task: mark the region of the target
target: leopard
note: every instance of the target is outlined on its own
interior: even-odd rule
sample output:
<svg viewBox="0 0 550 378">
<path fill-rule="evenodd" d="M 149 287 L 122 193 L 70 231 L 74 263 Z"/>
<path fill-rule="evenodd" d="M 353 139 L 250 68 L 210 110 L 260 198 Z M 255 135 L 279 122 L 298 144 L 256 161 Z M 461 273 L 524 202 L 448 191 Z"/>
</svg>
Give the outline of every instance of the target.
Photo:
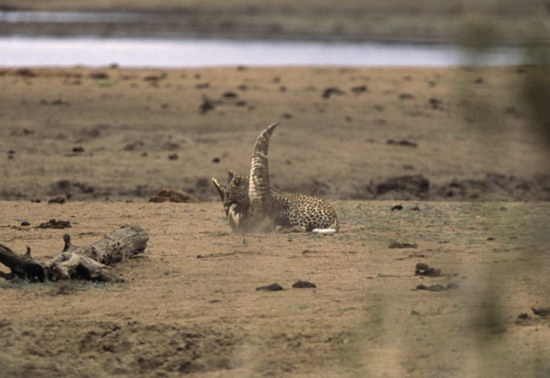
<svg viewBox="0 0 550 378">
<path fill-rule="evenodd" d="M 340 225 L 336 211 L 330 203 L 324 199 L 315 196 L 283 191 L 271 186 L 269 177 L 268 158 L 269 140 L 278 122 L 270 125 L 258 135 L 254 148 L 249 175 L 237 175 L 229 171 L 227 185 L 220 184 L 214 176 L 212 181 L 221 199 L 226 217 L 233 232 L 240 233 L 256 233 L 279 232 L 285 233 L 296 232 L 309 232 L 323 234 L 331 234 L 339 231 Z"/>
</svg>

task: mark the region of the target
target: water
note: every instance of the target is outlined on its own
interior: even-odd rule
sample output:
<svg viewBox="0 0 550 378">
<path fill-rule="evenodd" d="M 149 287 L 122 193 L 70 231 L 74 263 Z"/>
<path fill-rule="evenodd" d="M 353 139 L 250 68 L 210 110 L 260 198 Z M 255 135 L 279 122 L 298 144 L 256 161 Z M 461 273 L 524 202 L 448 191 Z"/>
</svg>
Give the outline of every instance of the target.
<svg viewBox="0 0 550 378">
<path fill-rule="evenodd" d="M 451 66 L 471 63 L 460 48 L 452 45 L 435 45 L 296 41 L 203 39 L 197 38 L 178 38 L 177 34 L 164 38 L 135 38 L 76 36 L 80 31 L 79 25 L 88 25 L 87 31 L 102 30 L 99 25 L 117 26 L 124 29 L 124 25 L 147 25 L 147 30 L 154 34 L 158 27 L 170 22 L 181 21 L 182 14 L 152 14 L 105 12 L 46 12 L 0 11 L 0 25 L 4 26 L 4 30 L 19 30 L 27 34 L 31 30 L 31 36 L 16 35 L 0 37 L 0 66 L 105 66 L 115 63 L 124 67 L 200 67 L 246 65 L 253 66 L 291 65 L 344 66 Z M 493 50 L 475 63 L 487 65 L 501 65 L 522 63 L 521 51 L 513 48 L 502 48 Z M 50 25 L 60 26 L 64 32 L 72 33 L 73 37 L 67 38 L 53 36 L 35 37 L 48 29 L 32 29 L 37 25 Z"/>
<path fill-rule="evenodd" d="M 450 45 L 429 45 L 366 43 L 273 41 L 206 39 L 148 39 L 79 37 L 73 38 L 10 36 L 12 37 L 0 37 L 0 66 L 105 66 L 115 63 L 123 67 L 202 67 L 243 65 L 254 66 L 292 65 L 343 66 L 453 66 L 471 63 L 460 48 Z M 487 65 L 505 65 L 522 63 L 522 56 L 519 50 L 514 48 L 500 48 L 492 50 L 476 63 Z"/>
</svg>

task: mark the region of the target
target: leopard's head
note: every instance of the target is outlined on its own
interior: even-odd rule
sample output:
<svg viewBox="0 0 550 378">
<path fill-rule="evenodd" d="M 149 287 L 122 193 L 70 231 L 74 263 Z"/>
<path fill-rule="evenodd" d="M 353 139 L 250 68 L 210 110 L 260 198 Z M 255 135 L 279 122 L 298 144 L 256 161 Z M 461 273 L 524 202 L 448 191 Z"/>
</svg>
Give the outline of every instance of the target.
<svg viewBox="0 0 550 378">
<path fill-rule="evenodd" d="M 239 212 L 243 212 L 248 207 L 249 201 L 248 193 L 249 181 L 248 177 L 244 175 L 239 175 L 235 176 L 232 172 L 228 172 L 228 181 L 227 185 L 220 184 L 215 177 L 211 179 L 218 192 L 222 201 L 226 214 L 228 214 L 230 208 L 236 208 Z"/>
</svg>

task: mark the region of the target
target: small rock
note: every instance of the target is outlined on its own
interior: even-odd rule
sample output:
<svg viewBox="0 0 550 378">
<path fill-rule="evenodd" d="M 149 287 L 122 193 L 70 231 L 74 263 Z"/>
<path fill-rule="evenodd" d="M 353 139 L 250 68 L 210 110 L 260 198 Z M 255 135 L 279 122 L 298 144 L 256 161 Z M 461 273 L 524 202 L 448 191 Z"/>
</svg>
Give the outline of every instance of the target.
<svg viewBox="0 0 550 378">
<path fill-rule="evenodd" d="M 397 141 L 392 139 L 388 139 L 386 143 L 389 145 L 395 145 L 407 147 L 417 147 L 417 144 L 413 142 L 407 140 L 403 140 Z"/>
<path fill-rule="evenodd" d="M 278 283 L 274 283 L 270 285 L 261 286 L 256 288 L 256 290 L 273 291 L 279 291 L 284 290 L 282 286 L 281 287 Z"/>
<path fill-rule="evenodd" d="M 405 243 L 395 242 L 391 242 L 389 246 L 388 247 L 393 249 L 396 248 L 404 249 L 405 248 L 417 248 L 417 244 L 415 243 Z"/>
<path fill-rule="evenodd" d="M 442 101 L 436 98 L 433 97 L 428 100 L 428 101 L 432 108 L 433 109 L 439 109 L 441 107 L 442 103 Z"/>
<path fill-rule="evenodd" d="M 360 86 L 356 86 L 351 88 L 351 91 L 354 93 L 359 94 L 367 91 L 368 89 L 366 85 L 362 85 Z"/>
<path fill-rule="evenodd" d="M 95 73 L 91 73 L 90 76 L 93 79 L 107 79 L 109 77 L 108 74 L 107 74 L 103 72 L 93 72 Z"/>
<path fill-rule="evenodd" d="M 29 222 L 25 220 L 26 221 L 22 221 L 21 224 L 21 226 L 30 226 L 30 222 Z"/>
<path fill-rule="evenodd" d="M 441 275 L 441 271 L 442 270 L 431 267 L 427 264 L 423 263 L 418 263 L 416 266 L 415 275 L 420 276 L 422 276 L 437 277 Z"/>
<path fill-rule="evenodd" d="M 215 107 L 213 102 L 209 100 L 206 96 L 203 96 L 202 102 L 200 106 L 199 107 L 199 112 L 200 114 L 204 114 L 214 109 Z"/>
<path fill-rule="evenodd" d="M 404 207 L 403 206 L 399 204 L 400 205 L 396 205 L 391 208 L 392 213 L 394 211 L 399 211 L 403 210 Z"/>
<path fill-rule="evenodd" d="M 66 202 L 66 199 L 62 197 L 56 197 L 48 200 L 48 204 L 62 204 Z"/>
<path fill-rule="evenodd" d="M 221 159 L 219 157 L 215 157 L 212 159 L 212 163 L 220 163 Z"/>
<path fill-rule="evenodd" d="M 448 289 L 444 286 L 440 284 L 434 284 L 426 286 L 427 285 L 421 284 L 416 287 L 417 290 L 440 291 L 443 291 Z"/>
<path fill-rule="evenodd" d="M 72 152 L 75 153 L 82 153 L 86 150 L 81 146 L 76 146 L 72 148 Z"/>
<path fill-rule="evenodd" d="M 22 76 L 25 77 L 35 77 L 37 76 L 34 72 L 29 69 L 25 68 L 20 68 L 15 71 L 16 75 Z"/>
<path fill-rule="evenodd" d="M 328 87 L 324 89 L 322 96 L 323 98 L 328 99 L 333 95 L 344 95 L 345 93 L 345 92 L 336 87 Z"/>
<path fill-rule="evenodd" d="M 169 160 L 177 160 L 179 157 L 177 153 L 172 153 L 174 154 L 170 154 L 168 157 Z"/>
<path fill-rule="evenodd" d="M 411 211 L 420 211 L 420 208 L 417 206 L 413 206 L 415 207 L 411 208 Z"/>
<path fill-rule="evenodd" d="M 237 93 L 231 91 L 227 91 L 222 94 L 222 97 L 229 98 L 236 98 L 238 97 Z"/>
<path fill-rule="evenodd" d="M 295 288 L 314 288 L 318 287 L 313 283 L 308 281 L 305 281 L 299 280 L 293 284 L 292 287 Z"/>
<path fill-rule="evenodd" d="M 53 219 L 50 219 L 48 222 L 42 223 L 36 228 L 48 228 L 59 229 L 70 228 L 71 226 L 70 221 L 66 221 Z"/>
<path fill-rule="evenodd" d="M 533 308 L 533 307 L 531 308 L 534 314 L 541 317 L 546 317 L 550 316 L 550 307 L 540 308 Z"/>
<path fill-rule="evenodd" d="M 414 99 L 416 97 L 412 94 L 408 93 L 403 93 L 399 95 L 399 98 L 402 100 Z"/>
<path fill-rule="evenodd" d="M 416 266 L 416 270 L 426 270 L 430 268 L 428 264 L 424 263 L 417 263 Z"/>
</svg>

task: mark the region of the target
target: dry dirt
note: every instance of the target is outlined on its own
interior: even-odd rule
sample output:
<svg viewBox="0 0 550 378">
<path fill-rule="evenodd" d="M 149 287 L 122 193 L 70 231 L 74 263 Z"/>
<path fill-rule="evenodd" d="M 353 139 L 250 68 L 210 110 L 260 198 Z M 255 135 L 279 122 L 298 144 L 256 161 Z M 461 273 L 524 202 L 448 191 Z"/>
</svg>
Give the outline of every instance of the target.
<svg viewBox="0 0 550 378">
<path fill-rule="evenodd" d="M 530 127 L 529 108 L 516 97 L 530 68 L 453 69 L 235 68 L 200 70 L 55 69 L 4 69 L 0 74 L 0 175 L 0 242 L 21 253 L 30 245 L 36 259 L 44 261 L 62 250 L 62 235 L 69 231 L 76 245 L 88 244 L 125 223 L 138 224 L 150 233 L 150 243 L 143 256 L 113 267 L 126 281 L 120 284 L 74 283 L 0 284 L 0 376 L 149 377 L 189 375 L 202 377 L 317 376 L 383 377 L 546 376 L 550 374 L 550 319 L 534 314 L 530 308 L 549 307 L 549 202 L 542 202 L 550 197 L 544 141 Z M 301 234 L 231 235 L 219 203 L 147 203 L 149 196 L 163 187 L 187 190 L 203 200 L 217 200 L 210 176 L 224 177 L 228 169 L 246 172 L 255 135 L 276 119 L 282 123 L 272 138 L 270 160 L 273 183 L 284 189 L 316 194 L 333 200 L 342 221 L 342 232 L 329 236 Z M 415 276 L 416 263 L 426 263 L 442 272 L 438 277 Z M 35 228 L 53 218 L 69 221 L 73 227 L 59 230 Z M 284 291 L 256 291 L 256 287 L 278 283 Z M 298 279 L 315 283 L 317 288 L 291 288 Z M 63 204 L 46 204 L 53 196 L 69 200 Z M 417 290 L 419 285 L 445 291 Z M 407 242 L 410 248 L 393 248 Z"/>
<path fill-rule="evenodd" d="M 186 190 L 203 200 L 217 200 L 217 194 L 210 182 L 210 177 L 226 177 L 228 170 L 247 173 L 253 143 L 259 131 L 274 121 L 282 122 L 271 140 L 271 181 L 281 189 L 321 195 L 333 199 L 483 199 L 550 200 L 547 149 L 542 138 L 531 127 L 530 108 L 518 98 L 532 68 L 507 67 L 484 69 L 450 68 L 437 69 L 379 68 L 229 68 L 197 70 L 59 69 L 54 70 L 6 69 L 0 71 L 0 152 L 0 173 L 5 178 L 0 184 L 0 199 L 46 200 L 54 196 L 68 196 L 74 200 L 147 198 L 165 186 Z"/>
<path fill-rule="evenodd" d="M 550 207 L 549 203 L 526 203 L 402 202 L 403 210 L 391 211 L 394 201 L 335 201 L 343 224 L 341 232 L 330 237 L 304 234 L 231 235 L 219 203 L 179 204 L 106 202 L 72 202 L 64 205 L 26 202 L 1 202 L 0 240 L 20 253 L 30 245 L 36 258 L 43 261 L 62 250 L 62 234 L 69 231 L 76 245 L 89 244 L 123 223 L 140 224 L 151 236 L 144 256 L 115 266 L 114 271 L 126 278 L 123 284 L 50 283 L 46 284 L 3 283 L 0 288 L 0 344 L 3 352 L 0 361 L 2 376 L 19 377 L 175 376 L 189 374 L 204 377 L 289 376 L 295 377 L 368 376 L 458 377 L 471 376 L 544 376 L 550 372 L 550 320 L 533 314 L 530 309 L 550 306 L 548 294 L 549 256 L 547 227 Z M 72 227 L 64 230 L 39 229 L 34 227 L 52 218 L 70 220 Z M 415 276 L 415 265 L 421 261 L 442 271 L 439 277 Z M 420 285 L 457 285 L 445 291 L 413 290 Z M 256 291 L 257 287 L 279 282 L 284 291 Z M 291 288 L 298 279 L 313 282 L 318 288 Z M 390 248 L 392 242 L 416 244 L 416 248 Z M 25 219 L 31 226 L 19 226 Z"/>
</svg>

